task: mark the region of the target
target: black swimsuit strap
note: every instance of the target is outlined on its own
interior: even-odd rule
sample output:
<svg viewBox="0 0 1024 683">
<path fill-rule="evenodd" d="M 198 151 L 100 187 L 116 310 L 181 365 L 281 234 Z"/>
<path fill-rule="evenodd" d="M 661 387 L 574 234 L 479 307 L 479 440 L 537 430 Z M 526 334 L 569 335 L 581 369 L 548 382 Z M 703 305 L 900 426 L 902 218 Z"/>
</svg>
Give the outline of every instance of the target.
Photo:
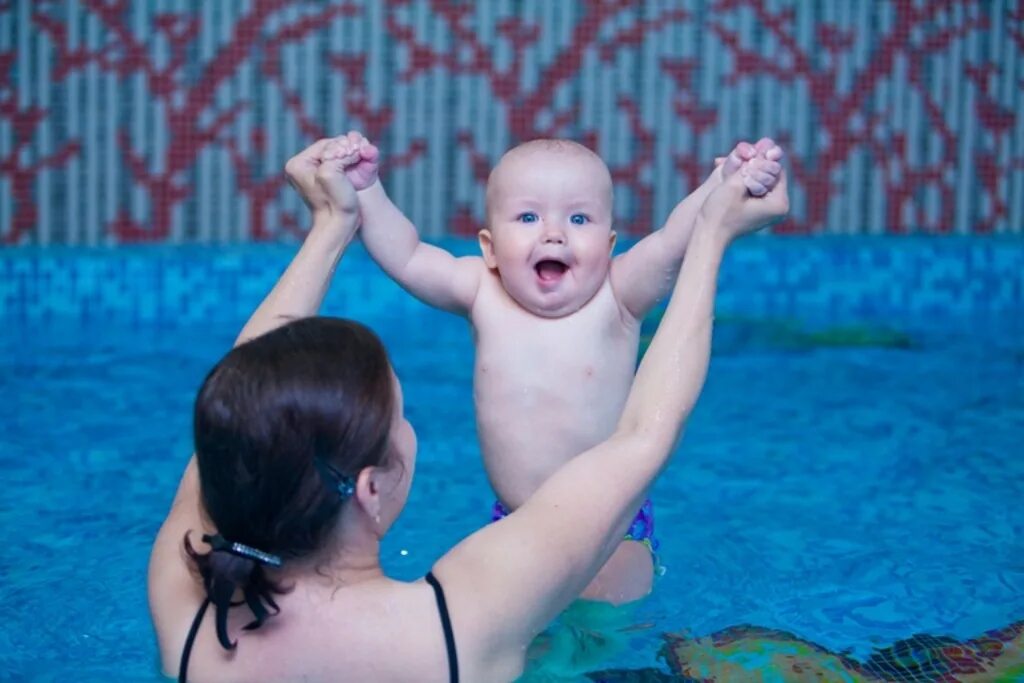
<svg viewBox="0 0 1024 683">
<path fill-rule="evenodd" d="M 425 577 L 426 582 L 433 588 L 440 616 L 446 644 L 450 678 L 450 683 L 459 683 L 457 654 L 455 644 L 454 636 L 443 590 L 440 583 L 429 570 Z"/>
<path fill-rule="evenodd" d="M 459 683 L 457 654 L 452 626 L 443 590 L 440 584 L 432 572 L 427 572 L 425 579 L 434 591 L 445 639 L 449 669 L 449 677 L 450 683 Z M 205 613 L 211 603 L 210 599 L 206 598 L 198 610 L 186 638 L 179 667 L 178 683 L 186 683 L 188 663 L 192 648 Z"/>
<path fill-rule="evenodd" d="M 206 598 L 200 607 L 193 621 L 185 642 L 179 667 L 178 683 L 186 683 L 188 663 L 191 651 L 199 628 L 206 611 L 211 603 L 210 599 Z"/>
</svg>

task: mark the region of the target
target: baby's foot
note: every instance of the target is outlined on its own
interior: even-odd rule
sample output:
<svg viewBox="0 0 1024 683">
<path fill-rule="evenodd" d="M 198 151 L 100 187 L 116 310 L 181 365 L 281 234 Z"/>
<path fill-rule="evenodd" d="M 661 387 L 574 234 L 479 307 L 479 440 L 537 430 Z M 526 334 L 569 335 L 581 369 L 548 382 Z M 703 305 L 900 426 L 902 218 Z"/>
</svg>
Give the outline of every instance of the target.
<svg viewBox="0 0 1024 683">
<path fill-rule="evenodd" d="M 325 152 L 323 161 L 336 161 L 342 165 L 344 173 L 357 191 L 366 189 L 374 184 L 378 180 L 379 150 L 360 133 L 352 131 L 346 135 L 340 136 L 333 141 Z"/>
</svg>

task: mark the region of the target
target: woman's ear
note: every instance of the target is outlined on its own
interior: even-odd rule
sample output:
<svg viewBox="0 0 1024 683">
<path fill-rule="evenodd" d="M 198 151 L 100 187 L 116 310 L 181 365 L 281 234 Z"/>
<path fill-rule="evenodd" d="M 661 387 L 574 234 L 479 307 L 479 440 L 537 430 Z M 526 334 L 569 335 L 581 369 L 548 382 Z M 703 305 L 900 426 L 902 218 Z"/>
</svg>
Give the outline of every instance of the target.
<svg viewBox="0 0 1024 683">
<path fill-rule="evenodd" d="M 363 468 L 359 473 L 356 480 L 355 497 L 361 507 L 370 518 L 378 519 L 381 511 L 380 486 L 376 467 L 369 466 Z"/>
<path fill-rule="evenodd" d="M 487 228 L 479 230 L 478 239 L 483 258 L 487 267 L 494 270 L 497 266 L 494 250 L 493 239 L 491 232 Z"/>
</svg>

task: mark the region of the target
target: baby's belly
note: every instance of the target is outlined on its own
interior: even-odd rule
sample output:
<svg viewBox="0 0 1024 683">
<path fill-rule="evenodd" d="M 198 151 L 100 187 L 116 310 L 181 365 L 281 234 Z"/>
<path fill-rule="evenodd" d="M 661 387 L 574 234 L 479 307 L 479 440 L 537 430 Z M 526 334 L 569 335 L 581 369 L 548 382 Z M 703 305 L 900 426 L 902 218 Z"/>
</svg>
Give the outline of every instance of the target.
<svg viewBox="0 0 1024 683">
<path fill-rule="evenodd" d="M 565 400 L 539 401 L 527 407 L 521 405 L 511 411 L 507 404 L 491 410 L 486 400 L 478 400 L 478 429 L 485 466 L 491 484 L 501 502 L 511 509 L 520 505 L 565 462 L 605 440 L 613 433 L 621 413 L 624 396 L 614 396 L 615 391 L 609 391 L 599 400 L 587 400 L 574 403 Z"/>
</svg>

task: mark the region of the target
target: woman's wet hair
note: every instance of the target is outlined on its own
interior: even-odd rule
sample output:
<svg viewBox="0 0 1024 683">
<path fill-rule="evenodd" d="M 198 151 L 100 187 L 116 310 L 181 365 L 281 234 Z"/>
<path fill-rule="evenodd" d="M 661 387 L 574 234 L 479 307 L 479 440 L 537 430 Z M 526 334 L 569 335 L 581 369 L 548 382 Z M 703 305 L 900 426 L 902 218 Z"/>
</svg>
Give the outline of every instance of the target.
<svg viewBox="0 0 1024 683">
<path fill-rule="evenodd" d="M 221 541 L 207 554 L 196 552 L 186 534 L 185 547 L 220 617 L 236 588 L 242 590 L 259 623 L 267 613 L 261 601 L 276 609 L 270 594 L 285 591 L 266 577 L 263 566 L 274 563 L 230 549 L 243 547 L 283 561 L 310 556 L 325 545 L 357 474 L 365 467 L 389 465 L 389 439 L 395 403 L 389 361 L 383 344 L 372 331 L 353 321 L 316 317 L 296 320 L 232 349 L 208 374 L 199 391 L 194 407 L 194 440 L 203 506 Z M 232 647 L 221 627 L 217 630 L 223 646 Z"/>
</svg>

